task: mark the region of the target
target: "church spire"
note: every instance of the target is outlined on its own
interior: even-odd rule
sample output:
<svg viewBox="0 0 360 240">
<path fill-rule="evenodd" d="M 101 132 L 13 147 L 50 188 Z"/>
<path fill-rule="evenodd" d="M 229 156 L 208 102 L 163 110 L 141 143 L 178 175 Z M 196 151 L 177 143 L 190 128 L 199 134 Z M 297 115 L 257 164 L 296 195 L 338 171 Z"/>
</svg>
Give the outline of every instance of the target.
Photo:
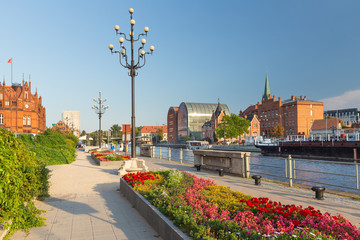
<svg viewBox="0 0 360 240">
<path fill-rule="evenodd" d="M 268 100 L 270 95 L 270 89 L 268 80 L 268 76 L 266 73 L 266 77 L 265 86 L 264 93 L 262 98 L 266 100 Z"/>
</svg>

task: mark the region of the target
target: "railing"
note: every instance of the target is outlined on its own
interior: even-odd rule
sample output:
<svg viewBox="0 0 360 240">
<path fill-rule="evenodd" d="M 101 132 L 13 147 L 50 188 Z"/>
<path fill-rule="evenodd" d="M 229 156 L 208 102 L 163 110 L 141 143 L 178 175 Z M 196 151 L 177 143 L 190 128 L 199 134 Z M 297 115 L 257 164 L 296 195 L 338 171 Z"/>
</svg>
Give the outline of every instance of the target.
<svg viewBox="0 0 360 240">
<path fill-rule="evenodd" d="M 304 183 L 311 183 L 326 186 L 330 186 L 335 189 L 341 190 L 345 189 L 352 190 L 359 190 L 359 163 L 355 162 L 341 162 L 305 159 L 295 160 L 289 154 L 289 158 L 273 158 L 261 157 L 261 164 L 259 157 L 253 156 L 250 161 L 250 174 L 259 174 L 272 177 L 274 179 L 280 179 L 288 182 L 290 187 L 293 187 L 293 182 Z M 263 164 L 266 160 L 269 164 Z M 347 174 L 351 172 L 354 174 Z"/>
</svg>

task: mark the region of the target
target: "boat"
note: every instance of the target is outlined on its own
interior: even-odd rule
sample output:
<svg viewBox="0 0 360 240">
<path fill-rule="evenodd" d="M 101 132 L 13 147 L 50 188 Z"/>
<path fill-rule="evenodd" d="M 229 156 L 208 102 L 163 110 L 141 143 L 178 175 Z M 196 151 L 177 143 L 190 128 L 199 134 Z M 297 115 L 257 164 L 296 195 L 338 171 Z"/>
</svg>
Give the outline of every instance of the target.
<svg viewBox="0 0 360 240">
<path fill-rule="evenodd" d="M 187 141 L 186 144 L 186 149 L 192 150 L 203 149 L 208 149 L 209 147 L 209 142 L 205 141 Z"/>
<path fill-rule="evenodd" d="M 255 144 L 256 148 L 260 148 L 263 155 L 272 155 L 285 156 L 292 155 L 293 157 L 310 158 L 315 158 L 331 160 L 343 160 L 352 161 L 357 160 L 360 153 L 360 141 L 346 141 L 342 140 L 338 141 L 334 140 L 328 141 L 310 141 L 282 141 L 265 143 L 263 142 Z"/>
</svg>

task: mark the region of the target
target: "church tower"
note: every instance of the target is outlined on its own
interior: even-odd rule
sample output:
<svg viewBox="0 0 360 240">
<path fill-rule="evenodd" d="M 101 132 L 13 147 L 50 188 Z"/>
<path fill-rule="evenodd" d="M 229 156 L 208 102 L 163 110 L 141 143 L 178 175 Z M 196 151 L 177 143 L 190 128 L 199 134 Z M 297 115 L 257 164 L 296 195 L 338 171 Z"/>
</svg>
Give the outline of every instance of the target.
<svg viewBox="0 0 360 240">
<path fill-rule="evenodd" d="M 265 86 L 264 93 L 262 98 L 265 100 L 268 100 L 270 95 L 270 89 L 268 80 L 268 76 L 266 73 L 266 77 Z"/>
</svg>

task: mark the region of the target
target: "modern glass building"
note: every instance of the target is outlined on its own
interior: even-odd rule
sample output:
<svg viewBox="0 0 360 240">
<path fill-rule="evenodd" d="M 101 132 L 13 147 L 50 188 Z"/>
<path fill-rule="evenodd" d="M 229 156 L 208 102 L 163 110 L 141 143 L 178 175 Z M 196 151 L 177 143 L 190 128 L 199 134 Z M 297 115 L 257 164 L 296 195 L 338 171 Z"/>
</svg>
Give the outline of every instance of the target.
<svg viewBox="0 0 360 240">
<path fill-rule="evenodd" d="M 205 122 L 210 120 L 218 105 L 218 103 L 196 103 L 182 102 L 179 107 L 178 114 L 178 122 L 177 120 L 178 128 L 178 143 L 184 143 L 187 136 L 192 140 L 201 140 L 202 136 L 201 135 L 201 128 Z M 225 114 L 230 115 L 230 111 L 229 107 L 225 104 L 220 104 L 221 108 L 225 111 Z"/>
</svg>

